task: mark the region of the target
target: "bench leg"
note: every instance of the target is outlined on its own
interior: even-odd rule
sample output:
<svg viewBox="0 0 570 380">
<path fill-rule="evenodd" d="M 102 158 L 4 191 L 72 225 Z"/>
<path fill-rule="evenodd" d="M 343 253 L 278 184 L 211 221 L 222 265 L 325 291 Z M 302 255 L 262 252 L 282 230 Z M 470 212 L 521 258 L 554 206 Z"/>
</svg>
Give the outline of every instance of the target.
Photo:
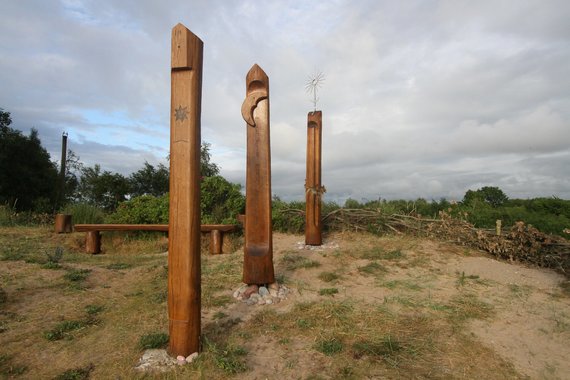
<svg viewBox="0 0 570 380">
<path fill-rule="evenodd" d="M 212 230 L 210 233 L 210 254 L 214 255 L 221 254 L 222 252 L 222 232 L 218 230 Z"/>
<path fill-rule="evenodd" d="M 91 254 L 97 254 L 101 252 L 101 235 L 99 231 L 88 231 L 86 234 L 86 253 Z"/>
</svg>

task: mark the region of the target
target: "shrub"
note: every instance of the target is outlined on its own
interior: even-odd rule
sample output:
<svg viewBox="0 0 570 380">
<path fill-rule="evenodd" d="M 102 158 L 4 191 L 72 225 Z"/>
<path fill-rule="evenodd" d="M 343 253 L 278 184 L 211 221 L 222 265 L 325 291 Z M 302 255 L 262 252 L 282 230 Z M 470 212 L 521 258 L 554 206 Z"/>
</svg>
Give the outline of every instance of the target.
<svg viewBox="0 0 570 380">
<path fill-rule="evenodd" d="M 139 347 L 142 349 L 148 349 L 165 348 L 169 341 L 169 336 L 164 333 L 152 333 L 141 336 L 139 342 Z"/>
<path fill-rule="evenodd" d="M 74 204 L 69 204 L 61 211 L 65 214 L 72 215 L 72 222 L 76 224 L 94 224 L 103 223 L 104 219 L 104 212 L 99 208 L 95 206 L 85 203 L 72 203 Z"/>
<path fill-rule="evenodd" d="M 109 222 L 114 223 L 139 224 L 168 224 L 169 204 L 169 199 L 168 194 L 158 197 L 150 195 L 144 195 L 132 198 L 131 200 L 121 203 L 113 214 L 112 214 L 107 218 Z"/>
</svg>

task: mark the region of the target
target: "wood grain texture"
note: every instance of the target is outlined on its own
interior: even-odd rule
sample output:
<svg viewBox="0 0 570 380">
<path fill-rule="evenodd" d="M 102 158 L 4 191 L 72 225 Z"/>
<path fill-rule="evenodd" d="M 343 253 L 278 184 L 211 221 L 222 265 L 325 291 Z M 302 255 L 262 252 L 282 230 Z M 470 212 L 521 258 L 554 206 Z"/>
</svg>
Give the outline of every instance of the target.
<svg viewBox="0 0 570 380">
<path fill-rule="evenodd" d="M 242 110 L 242 116 L 246 122 L 247 134 L 246 200 L 245 235 L 243 282 L 247 284 L 266 284 L 275 282 L 273 258 L 271 212 L 271 164 L 270 141 L 269 80 L 265 72 L 255 63 L 246 76 L 246 96 Z"/>
<path fill-rule="evenodd" d="M 315 111 L 308 114 L 307 135 L 306 179 L 305 188 L 306 193 L 305 234 L 305 244 L 310 245 L 322 245 L 321 209 L 322 187 L 321 169 L 322 147 L 322 111 Z"/>
<path fill-rule="evenodd" d="M 55 232 L 58 233 L 68 233 L 72 232 L 72 215 L 66 214 L 56 214 L 55 219 Z"/>
<path fill-rule="evenodd" d="M 168 279 L 169 351 L 172 356 L 187 356 L 200 350 L 201 314 L 200 223 L 200 154 L 201 132 L 201 103 L 203 48 L 203 42 L 183 25 L 178 23 L 172 30 L 170 145 L 170 183 Z"/>
</svg>

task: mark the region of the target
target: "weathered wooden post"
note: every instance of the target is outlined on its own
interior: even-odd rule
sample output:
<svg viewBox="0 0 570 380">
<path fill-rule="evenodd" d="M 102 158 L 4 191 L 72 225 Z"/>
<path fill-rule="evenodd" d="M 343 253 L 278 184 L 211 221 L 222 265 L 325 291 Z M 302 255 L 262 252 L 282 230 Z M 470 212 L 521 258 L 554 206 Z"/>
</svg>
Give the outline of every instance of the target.
<svg viewBox="0 0 570 380">
<path fill-rule="evenodd" d="M 275 282 L 272 245 L 271 198 L 271 171 L 270 138 L 269 85 L 269 79 L 265 72 L 255 63 L 246 76 L 246 96 L 241 109 L 242 116 L 247 124 L 247 151 L 245 236 L 243 282 L 247 284 L 269 284 Z"/>
<path fill-rule="evenodd" d="M 321 213 L 321 199 L 324 188 L 322 187 L 321 176 L 322 128 L 322 111 L 314 111 L 308 113 L 307 140 L 306 173 L 305 193 L 306 191 L 305 236 L 305 245 L 322 245 Z"/>
<path fill-rule="evenodd" d="M 500 220 L 496 220 L 496 234 L 497 236 L 501 236 L 502 225 L 502 221 Z"/>
<path fill-rule="evenodd" d="M 200 223 L 200 155 L 201 133 L 201 98 L 203 51 L 203 42 L 182 24 L 177 24 L 172 31 L 172 52 L 171 59 L 170 174 L 169 237 L 168 274 L 169 354 L 176 356 L 181 355 L 186 356 L 199 351 L 200 345 L 201 316 Z"/>
</svg>

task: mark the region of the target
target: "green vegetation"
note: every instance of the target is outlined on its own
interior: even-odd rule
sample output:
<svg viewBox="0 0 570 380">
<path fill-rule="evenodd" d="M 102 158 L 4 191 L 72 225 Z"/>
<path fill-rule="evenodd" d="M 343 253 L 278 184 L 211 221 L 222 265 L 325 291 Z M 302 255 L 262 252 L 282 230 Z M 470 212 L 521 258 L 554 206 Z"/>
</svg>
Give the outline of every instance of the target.
<svg viewBox="0 0 570 380">
<path fill-rule="evenodd" d="M 287 252 L 280 261 L 285 264 L 286 269 L 292 271 L 303 268 L 307 269 L 312 268 L 319 267 L 321 264 L 317 261 L 309 259 L 303 255 L 291 252 Z"/>
<path fill-rule="evenodd" d="M 324 289 L 320 289 L 319 292 L 320 295 L 333 296 L 334 294 L 338 294 L 339 292 L 337 288 L 322 288 Z"/>
<path fill-rule="evenodd" d="M 95 368 L 93 364 L 89 364 L 89 365 L 68 370 L 59 375 L 54 378 L 54 380 L 85 380 L 89 379 L 91 373 Z"/>
<path fill-rule="evenodd" d="M 150 349 L 165 348 L 168 344 L 169 340 L 169 336 L 164 333 L 149 333 L 151 334 L 146 334 L 140 337 L 138 345 L 140 349 Z"/>
</svg>

